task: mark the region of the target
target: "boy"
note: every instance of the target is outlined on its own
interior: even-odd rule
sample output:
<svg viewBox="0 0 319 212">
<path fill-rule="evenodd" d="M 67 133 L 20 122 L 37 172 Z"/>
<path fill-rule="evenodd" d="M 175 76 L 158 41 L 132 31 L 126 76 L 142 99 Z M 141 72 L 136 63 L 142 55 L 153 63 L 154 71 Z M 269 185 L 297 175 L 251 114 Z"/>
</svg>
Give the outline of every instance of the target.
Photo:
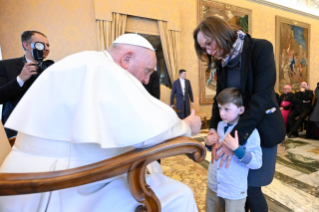
<svg viewBox="0 0 319 212">
<path fill-rule="evenodd" d="M 257 130 L 255 129 L 243 146 L 239 146 L 237 132 L 235 130 L 235 137 L 231 137 L 230 133 L 239 120 L 241 114 L 243 114 L 245 110 L 240 90 L 236 88 L 227 88 L 218 95 L 216 99 L 218 104 L 220 117 L 223 120 L 218 123 L 217 132 L 219 136 L 218 144 L 222 142 L 231 150 L 234 151 L 234 155 L 232 156 L 229 168 L 219 167 L 221 157 L 216 161 L 209 164 L 208 175 L 207 179 L 208 183 L 206 198 L 206 212 L 235 212 L 244 212 L 245 203 L 247 194 L 247 178 L 249 169 L 257 169 L 261 167 L 262 163 L 262 153 L 260 145 L 260 138 Z M 206 146 L 215 144 L 206 140 Z"/>
</svg>

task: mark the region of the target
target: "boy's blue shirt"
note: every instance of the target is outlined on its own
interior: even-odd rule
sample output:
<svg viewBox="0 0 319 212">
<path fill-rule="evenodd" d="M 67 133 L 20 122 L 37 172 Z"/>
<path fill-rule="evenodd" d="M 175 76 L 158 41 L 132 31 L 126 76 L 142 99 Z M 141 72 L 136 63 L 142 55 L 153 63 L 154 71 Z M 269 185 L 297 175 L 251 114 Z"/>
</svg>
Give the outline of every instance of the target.
<svg viewBox="0 0 319 212">
<path fill-rule="evenodd" d="M 232 157 L 229 167 L 226 169 L 224 164 L 222 168 L 218 168 L 222 157 L 212 163 L 210 162 L 208 171 L 208 175 L 207 179 L 208 183 L 208 187 L 212 190 L 217 193 L 217 196 L 224 198 L 235 200 L 245 198 L 247 195 L 247 181 L 248 173 L 249 169 L 257 169 L 261 167 L 262 163 L 262 153 L 260 145 L 260 139 L 258 131 L 255 129 L 242 147 L 245 151 L 244 156 L 240 159 L 234 154 Z M 224 121 L 220 121 L 217 128 L 217 132 L 220 138 L 219 143 L 223 141 L 225 136 L 230 133 L 237 123 L 236 123 L 231 126 L 230 125 L 225 133 L 224 129 L 227 125 Z M 220 151 L 218 149 L 217 153 Z"/>
</svg>

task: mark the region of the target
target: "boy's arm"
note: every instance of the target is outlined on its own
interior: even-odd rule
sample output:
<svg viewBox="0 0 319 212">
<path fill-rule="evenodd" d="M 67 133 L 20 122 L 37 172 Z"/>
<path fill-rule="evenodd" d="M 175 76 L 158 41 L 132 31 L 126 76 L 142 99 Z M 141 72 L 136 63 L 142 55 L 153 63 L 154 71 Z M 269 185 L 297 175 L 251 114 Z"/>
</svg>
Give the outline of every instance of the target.
<svg viewBox="0 0 319 212">
<path fill-rule="evenodd" d="M 250 169 L 259 169 L 262 165 L 262 153 L 260 145 L 260 137 L 258 131 L 255 129 L 251 135 L 248 139 L 245 145 L 245 147 L 240 146 L 239 148 L 245 149 L 244 150 L 244 156 L 238 161 Z M 236 155 L 237 150 L 234 151 Z"/>
</svg>

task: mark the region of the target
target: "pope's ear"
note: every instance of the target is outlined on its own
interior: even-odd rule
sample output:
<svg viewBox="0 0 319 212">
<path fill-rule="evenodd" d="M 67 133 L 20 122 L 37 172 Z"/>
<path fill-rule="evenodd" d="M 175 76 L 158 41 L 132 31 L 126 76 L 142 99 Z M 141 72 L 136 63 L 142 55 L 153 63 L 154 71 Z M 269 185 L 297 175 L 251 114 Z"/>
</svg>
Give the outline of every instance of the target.
<svg viewBox="0 0 319 212">
<path fill-rule="evenodd" d="M 129 52 L 125 53 L 121 59 L 121 64 L 124 69 L 127 69 L 129 66 L 129 64 L 132 58 L 132 52 Z"/>
</svg>

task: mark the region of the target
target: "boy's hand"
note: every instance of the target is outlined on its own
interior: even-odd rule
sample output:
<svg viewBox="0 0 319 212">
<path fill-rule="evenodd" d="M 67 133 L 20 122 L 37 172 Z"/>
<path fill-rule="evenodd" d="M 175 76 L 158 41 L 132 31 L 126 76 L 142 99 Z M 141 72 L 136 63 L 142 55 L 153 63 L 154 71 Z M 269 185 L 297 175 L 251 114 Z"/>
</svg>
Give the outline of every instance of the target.
<svg viewBox="0 0 319 212">
<path fill-rule="evenodd" d="M 230 134 L 230 133 L 227 134 L 223 141 L 223 142 L 227 147 L 233 151 L 237 149 L 239 146 L 238 137 L 238 133 L 236 129 L 235 133 L 235 137 L 233 138 Z"/>
<path fill-rule="evenodd" d="M 209 133 L 206 137 L 205 141 L 206 145 L 210 146 L 216 143 L 218 143 L 219 137 L 218 133 L 213 129 L 212 128 L 209 132 Z"/>
</svg>

